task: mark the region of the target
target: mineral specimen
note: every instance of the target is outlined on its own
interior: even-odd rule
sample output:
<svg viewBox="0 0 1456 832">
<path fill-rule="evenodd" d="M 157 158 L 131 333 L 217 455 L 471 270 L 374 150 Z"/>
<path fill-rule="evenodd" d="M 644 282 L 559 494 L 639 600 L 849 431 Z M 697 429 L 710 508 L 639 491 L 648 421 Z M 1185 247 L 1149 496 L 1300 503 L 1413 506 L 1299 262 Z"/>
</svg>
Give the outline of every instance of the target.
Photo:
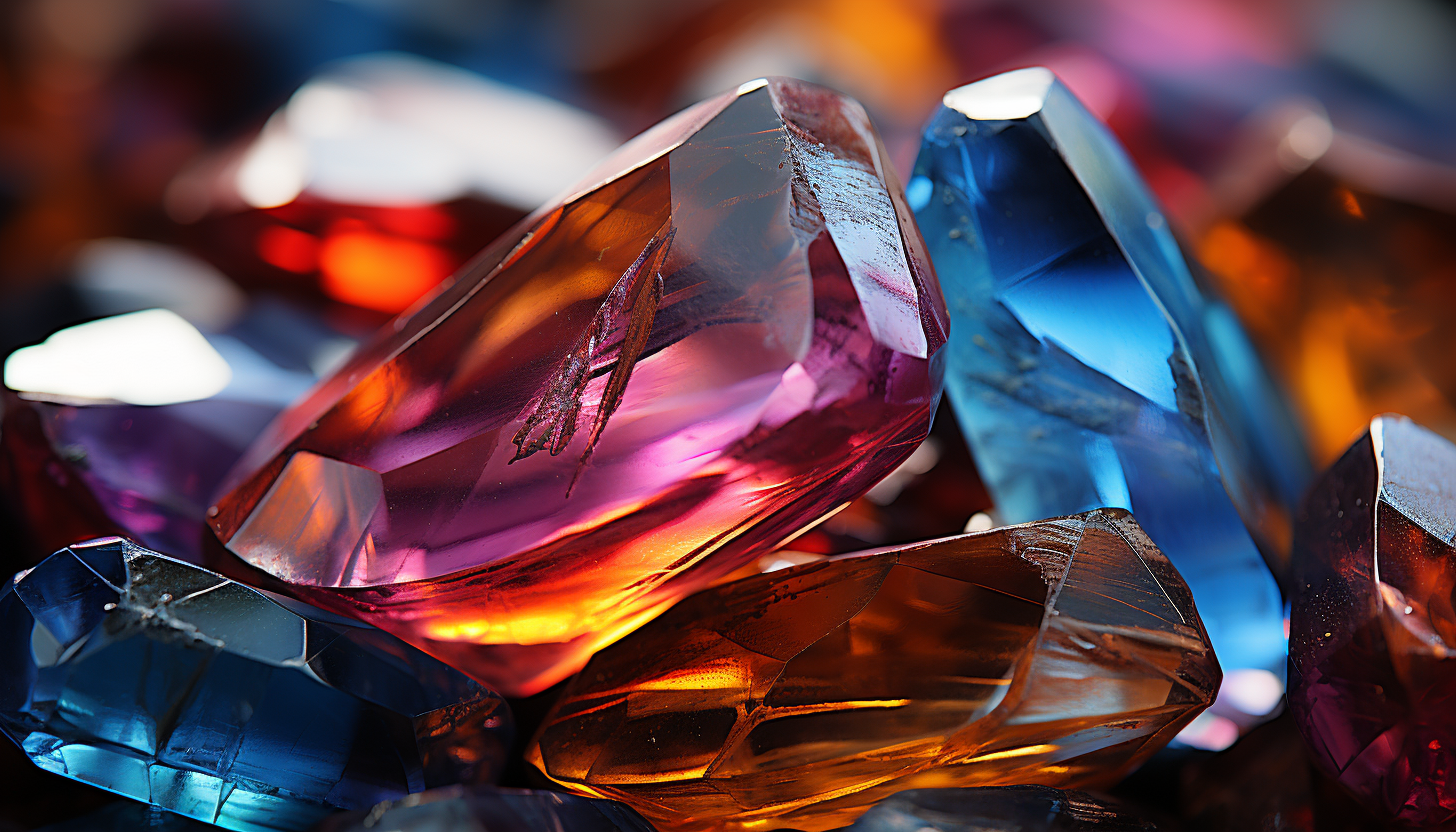
<svg viewBox="0 0 1456 832">
<path fill-rule="evenodd" d="M 387 327 L 311 395 L 284 413 L 243 458 L 218 504 L 212 527 L 232 553 L 292 585 L 288 592 L 376 624 L 513 695 L 539 691 L 581 667 L 588 657 L 690 593 L 731 572 L 860 494 L 903 461 L 926 435 L 941 386 L 939 352 L 946 330 L 943 302 L 889 162 L 859 104 L 801 81 L 769 78 L 694 106 L 623 147 L 562 202 L 545 207 L 498 241 L 433 300 Z"/>
<path fill-rule="evenodd" d="M 594 799 L 551 792 L 516 789 L 448 787 L 410 796 L 398 801 L 381 803 L 368 812 L 344 813 L 328 818 L 316 832 L 367 832 L 372 829 L 399 832 L 543 832 L 654 832 L 651 826 L 630 808 L 614 801 Z"/>
<path fill-rule="evenodd" d="M 1109 784 L 1153 753 L 1212 700 L 1221 674 L 1184 582 L 1126 512 L 1114 509 L 801 565 L 717 586 L 683 601 L 658 619 L 598 654 L 569 685 L 527 752 L 527 760 L 559 784 L 578 792 L 626 801 L 663 830 L 830 829 L 848 822 L 877 800 L 901 789 L 927 786 L 1036 784 L 1077 787 Z"/>
<path fill-rule="evenodd" d="M 217 827 L 150 805 L 128 801 L 116 801 L 98 810 L 75 818 L 41 827 L 35 832 L 207 832 Z"/>
<path fill-rule="evenodd" d="M 1289 507 L 1297 497 L 1306 467 L 1297 437 L 1286 435 L 1277 398 L 1231 314 L 1199 293 L 1153 199 L 1113 138 L 1047 70 L 1027 68 L 952 90 L 928 126 L 908 192 L 945 289 L 954 324 L 947 354 L 947 390 L 997 508 L 1006 522 L 1024 522 L 1106 506 L 1126 507 L 1187 580 L 1224 667 L 1283 672 L 1285 646 L 1280 593 L 1248 529 L 1274 554 L 1287 550 Z"/>
<path fill-rule="evenodd" d="M 510 741 L 511 718 L 501 699 L 472 680 L 377 630 L 242 586 L 211 573 L 113 538 L 69 547 L 10 581 L 0 591 L 0 728 L 44 769 L 231 829 L 304 829 L 334 808 L 359 808 L 438 785 L 485 780 L 494 774 Z"/>
<path fill-rule="evenodd" d="M 1022 832 L 1155 832 L 1155 825 L 1121 808 L 1079 791 L 1069 791 L 1039 786 L 1011 786 L 998 788 L 922 789 L 902 792 L 882 801 L 847 828 L 844 832 L 987 832 L 991 830 Z"/>
<path fill-rule="evenodd" d="M 1450 655 L 1456 640 L 1456 612 L 1452 608 L 1456 563 L 1456 446 L 1400 416 L 1383 416 L 1321 477 L 1302 508 L 1295 536 L 1296 589 L 1291 612 L 1290 705 L 1318 764 L 1378 816 L 1414 825 L 1430 825 L 1456 818 L 1456 717 L 1451 708 L 1456 692 L 1456 659 Z"/>
</svg>

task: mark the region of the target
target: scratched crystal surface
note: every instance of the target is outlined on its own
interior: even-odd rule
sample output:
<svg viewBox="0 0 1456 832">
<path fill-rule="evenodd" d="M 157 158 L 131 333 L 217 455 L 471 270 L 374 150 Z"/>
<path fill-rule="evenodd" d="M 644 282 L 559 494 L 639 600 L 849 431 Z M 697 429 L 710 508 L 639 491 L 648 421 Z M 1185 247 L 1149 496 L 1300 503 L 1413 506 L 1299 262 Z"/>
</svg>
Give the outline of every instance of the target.
<svg viewBox="0 0 1456 832">
<path fill-rule="evenodd" d="M 943 106 L 927 126 L 909 193 L 946 292 L 954 323 L 947 353 L 947 390 L 997 509 L 1011 523 L 1111 506 L 1127 508 L 1188 581 L 1224 667 L 1283 673 L 1285 649 L 1281 596 L 1254 540 L 1274 554 L 1287 550 L 1288 511 L 1302 488 L 1307 462 L 1263 371 L 1229 310 L 1200 295 L 1152 197 L 1114 139 L 1046 69 L 1027 69 L 1004 74 L 946 93 Z"/>
<path fill-rule="evenodd" d="M 1012 832 L 1156 832 L 1157 826 L 1123 808 L 1083 792 L 1024 785 L 1006 787 L 922 789 L 901 792 L 877 804 L 847 828 L 844 832 L 989 832 L 994 829 Z"/>
<path fill-rule="evenodd" d="M 383 830 L 390 832 L 574 832 L 654 832 L 651 826 L 632 809 L 620 803 L 553 792 L 485 787 L 447 787 L 380 804 L 367 812 L 343 813 L 333 816 L 320 825 L 315 832 L 365 832 Z"/>
<path fill-rule="evenodd" d="M 832 829 L 850 822 L 875 801 L 909 787 L 1025 784 L 1086 788 L 1111 784 L 1158 749 L 1213 700 L 1221 672 L 1184 582 L 1126 512 L 1112 509 L 813 563 L 727 583 L 699 593 L 597 655 L 569 685 L 527 751 L 527 760 L 556 782 L 577 792 L 626 801 L 662 830 Z"/>
<path fill-rule="evenodd" d="M 770 78 L 692 107 L 624 146 L 562 202 L 544 208 L 497 242 L 430 303 L 397 321 L 278 421 L 245 455 L 218 504 L 212 527 L 230 550 L 314 603 L 362 617 L 512 694 L 538 692 L 581 666 L 589 656 L 685 595 L 727 574 L 862 493 L 906 458 L 926 435 L 939 393 L 945 309 L 890 164 L 860 105 L 842 96 L 798 81 Z"/>
<path fill-rule="evenodd" d="M 1316 763 L 1380 818 L 1412 825 L 1432 825 L 1456 818 L 1456 663 L 1451 654 L 1456 630 L 1456 446 L 1399 415 L 1373 419 L 1368 430 L 1319 480 L 1302 508 L 1295 536 L 1296 591 L 1292 600 L 1289 702 Z"/>
<path fill-rule="evenodd" d="M 0 728 L 44 769 L 230 829 L 305 829 L 333 809 L 358 809 L 434 786 L 486 780 L 498 770 L 510 741 L 512 720 L 503 700 L 474 681 L 382 632 L 290 600 L 281 600 L 113 537 L 65 549 L 0 588 Z"/>
</svg>

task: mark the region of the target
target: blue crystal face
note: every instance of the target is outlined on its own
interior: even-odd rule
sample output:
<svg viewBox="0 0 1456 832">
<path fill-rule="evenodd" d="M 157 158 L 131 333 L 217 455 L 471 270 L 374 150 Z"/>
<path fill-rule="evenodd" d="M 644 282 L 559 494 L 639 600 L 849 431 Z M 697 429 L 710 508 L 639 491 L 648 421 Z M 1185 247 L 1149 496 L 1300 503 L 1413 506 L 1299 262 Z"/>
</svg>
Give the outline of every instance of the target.
<svg viewBox="0 0 1456 832">
<path fill-rule="evenodd" d="M 1187 580 L 1224 670 L 1284 671 L 1285 640 L 1279 590 L 1249 531 L 1255 529 L 1275 556 L 1286 546 L 1288 515 L 1309 473 L 1302 447 L 1237 322 L 1199 292 L 1151 195 L 1111 136 L 1046 69 L 1015 71 L 952 91 L 926 128 L 909 194 L 952 313 L 946 389 L 1003 520 L 1016 523 L 1110 506 L 1128 508 Z"/>
<path fill-rule="evenodd" d="M 334 809 L 354 809 L 443 785 L 493 778 L 511 741 L 512 721 L 500 697 L 457 671 L 378 630 L 237 583 L 113 537 L 68 548 L 0 587 L 0 727 L 42 768 L 230 829 L 305 829 Z"/>
<path fill-rule="evenodd" d="M 390 804 L 382 804 L 367 813 L 347 813 L 334 816 L 320 825 L 317 832 L 440 832 L 451 830 L 492 832 L 653 832 L 653 827 L 634 810 L 619 802 L 544 791 L 482 787 L 469 788 L 453 787 L 433 790 Z"/>
</svg>

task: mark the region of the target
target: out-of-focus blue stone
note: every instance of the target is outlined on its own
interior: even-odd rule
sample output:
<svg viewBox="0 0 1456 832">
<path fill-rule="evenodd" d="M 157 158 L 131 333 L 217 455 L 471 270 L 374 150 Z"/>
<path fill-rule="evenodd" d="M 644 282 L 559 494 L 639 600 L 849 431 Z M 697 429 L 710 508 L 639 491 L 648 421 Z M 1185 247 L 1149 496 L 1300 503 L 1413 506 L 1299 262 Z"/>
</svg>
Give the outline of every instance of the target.
<svg viewBox="0 0 1456 832">
<path fill-rule="evenodd" d="M 206 832 L 217 827 L 150 805 L 125 801 L 119 801 L 87 814 L 68 820 L 46 825 L 34 832 Z"/>
<path fill-rule="evenodd" d="M 500 697 L 457 671 L 378 630 L 251 588 L 113 537 L 64 549 L 0 588 L 0 727 L 42 768 L 230 829 L 304 829 L 335 809 L 358 809 L 437 786 L 487 781 L 499 770 L 513 729 L 509 711 Z"/>
<path fill-rule="evenodd" d="M 619 802 L 544 791 L 517 789 L 450 787 L 413 795 L 397 802 L 380 804 L 367 813 L 344 813 L 330 818 L 318 827 L 317 832 L 463 832 L 653 832 L 653 827 L 634 810 Z"/>
<path fill-rule="evenodd" d="M 1003 521 L 1022 522 L 1109 506 L 1128 508 L 1187 580 L 1225 672 L 1254 668 L 1282 675 L 1286 650 L 1279 590 L 1249 530 L 1277 563 L 1287 549 L 1288 519 L 1310 470 L 1301 441 L 1235 318 L 1197 288 L 1157 205 L 1113 137 L 1047 69 L 1013 71 L 952 91 L 926 128 L 909 195 L 953 315 L 946 388 Z"/>
<path fill-rule="evenodd" d="M 1085 793 L 1040 786 L 1012 786 L 1007 787 L 922 789 L 899 792 L 879 803 L 842 832 L 987 832 L 993 830 L 1024 832 L 1155 832 L 1156 827 L 1148 821 Z"/>
</svg>

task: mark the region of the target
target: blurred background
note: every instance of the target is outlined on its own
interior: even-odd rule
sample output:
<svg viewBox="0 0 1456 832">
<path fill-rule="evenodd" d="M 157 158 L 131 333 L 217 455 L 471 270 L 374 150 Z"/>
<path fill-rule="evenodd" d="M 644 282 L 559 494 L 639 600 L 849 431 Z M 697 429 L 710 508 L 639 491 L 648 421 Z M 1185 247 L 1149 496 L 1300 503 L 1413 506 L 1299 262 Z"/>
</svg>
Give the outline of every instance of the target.
<svg viewBox="0 0 1456 832">
<path fill-rule="evenodd" d="M 904 179 L 915 157 L 919 130 L 947 89 L 1006 69 L 1047 65 L 1119 136 L 1159 197 L 1201 280 L 1231 303 L 1289 400 L 1317 464 L 1328 464 L 1378 412 L 1399 411 L 1456 440 L 1456 3 L 1439 0 L 491 0 L 12 0 L 0 5 L 0 355 L 5 361 L 0 484 L 12 493 L 0 529 L 5 572 L 32 562 L 80 528 L 105 534 L 109 521 L 87 494 L 112 489 L 117 505 L 145 512 L 164 459 L 195 447 L 220 456 L 171 510 L 198 513 L 231 460 L 266 421 L 372 331 L 435 286 L 500 233 L 566 187 L 624 139 L 688 104 L 762 74 L 794 75 L 850 93 L 869 108 Z M 993 510 L 947 412 L 929 442 L 877 489 L 797 542 L 793 559 L 990 527 Z M 73 399 L 197 406 L 94 424 Z M 30 828 L 55 814 L 38 804 L 0 809 L 0 827 Z M 182 554 L 195 540 L 170 540 L 163 510 L 155 540 Z M 74 788 L 75 812 L 100 794 Z M 120 445 L 104 432 L 135 431 Z"/>
</svg>

